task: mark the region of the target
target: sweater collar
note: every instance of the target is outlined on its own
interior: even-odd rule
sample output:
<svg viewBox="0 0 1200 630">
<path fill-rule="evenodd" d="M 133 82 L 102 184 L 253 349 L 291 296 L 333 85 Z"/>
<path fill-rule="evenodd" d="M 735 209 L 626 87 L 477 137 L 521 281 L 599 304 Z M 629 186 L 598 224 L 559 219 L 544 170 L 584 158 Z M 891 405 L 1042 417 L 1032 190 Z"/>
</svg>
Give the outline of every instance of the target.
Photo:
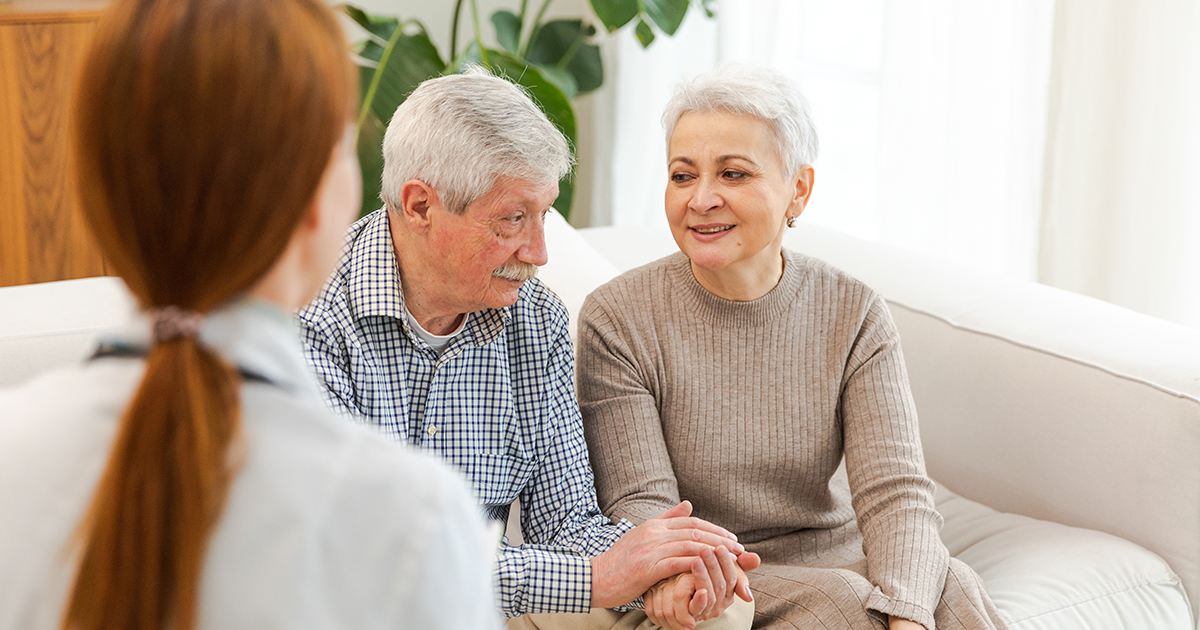
<svg viewBox="0 0 1200 630">
<path fill-rule="evenodd" d="M 805 276 L 804 269 L 798 256 L 786 249 L 782 251 L 784 260 L 782 276 L 777 284 L 765 295 L 753 301 L 735 301 L 716 296 L 703 287 L 696 279 L 692 271 L 690 261 L 681 251 L 669 257 L 668 268 L 682 303 L 687 309 L 710 323 L 734 327 L 757 326 L 765 325 L 787 311 L 795 299 Z"/>
</svg>

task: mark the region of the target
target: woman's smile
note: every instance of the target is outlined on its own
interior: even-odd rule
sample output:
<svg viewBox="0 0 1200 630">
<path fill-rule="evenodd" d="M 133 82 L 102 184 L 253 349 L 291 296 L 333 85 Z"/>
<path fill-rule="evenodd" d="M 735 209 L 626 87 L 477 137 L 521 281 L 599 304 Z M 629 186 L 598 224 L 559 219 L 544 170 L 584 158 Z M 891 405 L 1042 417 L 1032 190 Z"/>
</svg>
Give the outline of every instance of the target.
<svg viewBox="0 0 1200 630">
<path fill-rule="evenodd" d="M 702 242 L 711 242 L 719 239 L 727 235 L 735 226 L 731 224 L 720 224 L 710 223 L 708 224 L 695 225 L 690 227 L 693 237 Z"/>
</svg>

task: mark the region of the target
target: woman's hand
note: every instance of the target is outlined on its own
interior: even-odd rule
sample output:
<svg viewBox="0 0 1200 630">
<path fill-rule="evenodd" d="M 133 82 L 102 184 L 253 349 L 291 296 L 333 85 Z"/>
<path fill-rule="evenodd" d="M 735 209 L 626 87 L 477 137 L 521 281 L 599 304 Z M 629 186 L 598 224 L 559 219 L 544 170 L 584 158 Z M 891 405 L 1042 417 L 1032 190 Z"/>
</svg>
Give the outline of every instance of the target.
<svg viewBox="0 0 1200 630">
<path fill-rule="evenodd" d="M 697 590 L 703 590 L 709 593 L 708 601 L 697 619 L 701 621 L 718 617 L 727 608 L 732 604 L 735 596 L 749 602 L 753 600 L 745 570 L 751 570 L 758 567 L 760 562 L 757 554 L 746 552 L 736 556 L 724 548 L 719 547 L 711 550 L 704 550 L 697 561 L 693 563 L 692 574 L 695 581 Z M 721 576 L 722 580 L 718 583 L 710 578 L 715 575 Z"/>
<path fill-rule="evenodd" d="M 889 630 L 927 630 L 924 626 L 915 622 L 905 619 L 889 616 Z"/>
<path fill-rule="evenodd" d="M 691 630 L 696 623 L 720 616 L 736 596 L 748 602 L 753 599 L 744 569 L 755 569 L 760 563 L 758 554 L 744 553 L 735 560 L 731 554 L 718 547 L 717 555 L 723 571 L 727 569 L 730 575 L 725 579 L 727 591 L 722 593 L 715 590 L 711 580 L 710 558 L 695 559 L 690 573 L 682 573 L 663 580 L 656 584 L 644 594 L 645 611 L 650 621 L 668 630 Z"/>
<path fill-rule="evenodd" d="M 681 573 L 658 582 L 644 594 L 645 611 L 648 619 L 657 626 L 671 630 L 691 630 L 698 621 L 710 598 L 705 590 L 696 590 L 696 579 L 692 573 Z"/>
</svg>

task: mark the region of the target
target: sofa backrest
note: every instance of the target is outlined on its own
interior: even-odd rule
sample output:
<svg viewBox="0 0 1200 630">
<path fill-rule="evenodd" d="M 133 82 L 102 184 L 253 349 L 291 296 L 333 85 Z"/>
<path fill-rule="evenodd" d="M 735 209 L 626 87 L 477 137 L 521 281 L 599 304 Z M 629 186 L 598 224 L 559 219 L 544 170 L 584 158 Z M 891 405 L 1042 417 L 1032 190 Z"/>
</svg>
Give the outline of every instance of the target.
<svg viewBox="0 0 1200 630">
<path fill-rule="evenodd" d="M 96 335 L 115 328 L 128 318 L 133 309 L 133 300 L 121 280 L 109 277 L 83 279 L 0 288 L 0 387 L 17 383 L 53 367 L 82 360 L 91 349 Z"/>
<path fill-rule="evenodd" d="M 788 232 L 786 246 L 824 259 L 864 280 L 885 295 L 899 328 L 920 419 L 929 473 L 955 492 L 1001 510 L 1108 532 L 1129 539 L 1163 556 L 1183 579 L 1194 606 L 1200 602 L 1200 375 L 1200 332 L 1056 289 L 1002 278 L 809 225 Z M 96 334 L 118 326 L 133 311 L 133 302 L 118 278 L 97 278 L 0 289 L 0 386 L 20 381 L 46 369 L 84 358 Z M 549 215 L 546 233 L 550 260 L 539 275 L 565 302 L 574 323 L 585 295 L 618 273 L 677 250 L 668 231 L 643 228 L 596 228 L 574 231 L 556 214 Z"/>
<path fill-rule="evenodd" d="M 808 225 L 788 232 L 784 246 L 823 259 L 861 279 L 884 295 L 899 329 L 920 422 L 930 476 L 957 493 L 1000 510 L 1112 533 L 1139 544 L 1163 556 L 1186 584 L 1195 612 L 1200 592 L 1200 332 L 1090 298 L 1029 282 L 1018 281 Z M 584 238 L 624 271 L 677 250 L 667 230 L 597 228 L 582 231 Z"/>
</svg>

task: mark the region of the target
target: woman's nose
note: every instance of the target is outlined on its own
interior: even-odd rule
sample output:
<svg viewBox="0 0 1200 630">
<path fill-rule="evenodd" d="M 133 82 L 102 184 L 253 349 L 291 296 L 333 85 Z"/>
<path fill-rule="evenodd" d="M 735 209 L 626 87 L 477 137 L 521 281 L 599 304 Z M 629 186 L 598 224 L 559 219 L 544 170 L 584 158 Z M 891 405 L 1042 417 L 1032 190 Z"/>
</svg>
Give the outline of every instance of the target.
<svg viewBox="0 0 1200 630">
<path fill-rule="evenodd" d="M 704 213 L 719 207 L 724 201 L 717 192 L 710 181 L 706 178 L 701 178 L 698 180 L 688 204 L 689 210 L 700 213 Z"/>
</svg>

